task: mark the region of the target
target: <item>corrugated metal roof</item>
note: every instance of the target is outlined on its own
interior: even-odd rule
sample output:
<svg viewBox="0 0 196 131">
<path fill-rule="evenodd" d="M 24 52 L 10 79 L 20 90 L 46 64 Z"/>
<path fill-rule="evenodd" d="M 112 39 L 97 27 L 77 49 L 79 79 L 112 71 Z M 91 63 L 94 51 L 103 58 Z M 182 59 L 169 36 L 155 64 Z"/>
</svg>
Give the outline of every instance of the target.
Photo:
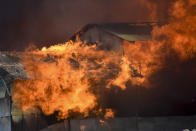
<svg viewBox="0 0 196 131">
<path fill-rule="evenodd" d="M 138 34 L 120 34 L 113 32 L 109 32 L 121 38 L 122 39 L 129 41 L 140 41 L 151 40 L 151 38 L 152 40 L 151 35 L 145 34 L 140 35 Z"/>
<path fill-rule="evenodd" d="M 3 98 L 5 98 L 6 92 L 6 88 L 3 81 L 0 79 L 0 99 Z"/>
<path fill-rule="evenodd" d="M 113 24 L 109 23 L 111 24 L 103 24 L 97 25 L 100 27 L 108 32 L 109 32 L 125 40 L 130 41 L 140 41 L 151 40 L 151 33 L 153 26 L 158 25 L 155 23 L 111 23 Z"/>
<path fill-rule="evenodd" d="M 140 41 L 151 40 L 151 32 L 153 28 L 153 26 L 156 26 L 163 25 L 163 23 L 147 22 L 143 22 L 145 23 L 114 23 L 96 24 L 89 24 L 87 25 L 75 34 L 72 38 L 72 39 L 76 38 L 74 37 L 79 34 L 80 35 L 84 33 L 90 28 L 97 27 L 102 29 L 124 40 L 131 41 Z"/>
</svg>

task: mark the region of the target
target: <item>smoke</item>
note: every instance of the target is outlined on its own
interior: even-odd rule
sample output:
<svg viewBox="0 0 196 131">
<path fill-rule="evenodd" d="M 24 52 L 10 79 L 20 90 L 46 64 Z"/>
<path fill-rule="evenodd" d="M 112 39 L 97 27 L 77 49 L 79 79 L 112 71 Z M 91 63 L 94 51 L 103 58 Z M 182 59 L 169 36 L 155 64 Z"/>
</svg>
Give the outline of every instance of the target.
<svg viewBox="0 0 196 131">
<path fill-rule="evenodd" d="M 5 1 L 1 1 L 1 7 L 2 5 L 0 16 L 2 17 L 0 24 L 1 29 L 0 34 L 0 50 L 22 50 L 26 48 L 30 43 L 34 43 L 36 46 L 41 47 L 44 45 L 50 45 L 55 44 L 60 42 L 64 42 L 70 38 L 76 31 L 85 25 L 91 23 L 121 22 L 149 21 L 151 21 L 148 16 L 148 12 L 146 7 L 141 4 L 140 1 L 134 0 L 77 0 L 54 0 L 56 1 L 48 0 L 20 0 L 14 1 L 9 0 Z"/>
<path fill-rule="evenodd" d="M 29 43 L 34 43 L 36 46 L 41 47 L 47 45 L 52 45 L 60 42 L 64 42 L 70 38 L 76 31 L 85 25 L 90 23 L 94 23 L 135 22 L 154 21 L 163 22 L 167 22 L 169 17 L 169 7 L 177 0 L 158 0 L 160 1 L 152 0 L 99 0 L 58 0 L 54 1 L 50 0 L 20 0 L 14 1 L 8 0 L 6 1 L 1 1 L 0 5 L 2 6 L 0 16 L 1 17 L 0 24 L 1 31 L 0 32 L 0 50 L 22 50 L 28 47 Z"/>
<path fill-rule="evenodd" d="M 159 1 L 155 0 L 141 0 L 141 2 L 147 7 L 150 12 L 150 18 L 155 21 L 167 22 L 169 17 L 170 17 L 169 10 L 172 5 L 175 1 L 178 1 L 176 0 L 157 0 Z"/>
</svg>

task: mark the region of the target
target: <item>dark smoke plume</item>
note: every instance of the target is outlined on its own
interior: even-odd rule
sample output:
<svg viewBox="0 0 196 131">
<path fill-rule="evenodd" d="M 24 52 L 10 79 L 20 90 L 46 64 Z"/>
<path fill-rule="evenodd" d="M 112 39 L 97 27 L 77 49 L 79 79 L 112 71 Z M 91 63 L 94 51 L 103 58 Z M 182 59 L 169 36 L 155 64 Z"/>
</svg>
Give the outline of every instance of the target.
<svg viewBox="0 0 196 131">
<path fill-rule="evenodd" d="M 41 47 L 44 45 L 49 45 L 54 44 L 58 42 L 64 42 L 69 39 L 71 35 L 83 26 L 90 23 L 97 23 L 120 22 L 126 22 L 151 21 L 148 10 L 140 1 L 134 0 L 54 0 L 14 0 L 16 1 L 9 0 L 0 2 L 1 9 L 0 16 L 0 29 L 1 27 L 0 36 L 0 50 L 22 50 L 26 48 L 31 43 L 33 43 L 39 47 Z"/>
</svg>

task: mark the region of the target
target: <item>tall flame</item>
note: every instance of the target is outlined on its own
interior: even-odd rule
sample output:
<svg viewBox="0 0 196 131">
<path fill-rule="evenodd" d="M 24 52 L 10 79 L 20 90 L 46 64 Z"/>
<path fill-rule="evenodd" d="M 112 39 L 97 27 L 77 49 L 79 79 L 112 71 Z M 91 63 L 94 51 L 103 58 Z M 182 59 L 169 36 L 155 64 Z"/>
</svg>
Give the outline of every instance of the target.
<svg viewBox="0 0 196 131">
<path fill-rule="evenodd" d="M 13 97 L 14 103 L 24 110 L 28 110 L 33 108 L 40 107 L 43 112 L 48 115 L 52 114 L 56 111 L 59 111 L 59 118 L 67 118 L 69 115 L 69 111 L 79 112 L 84 114 L 84 116 L 88 116 L 89 111 L 93 109 L 97 105 L 96 98 L 91 87 L 92 83 L 89 79 L 93 79 L 93 81 L 100 81 L 104 77 L 102 74 L 104 71 L 109 70 L 109 63 L 117 63 L 119 57 L 118 53 L 108 52 L 101 51 L 96 49 L 96 45 L 88 46 L 84 43 L 80 41 L 74 43 L 71 41 L 69 42 L 49 47 L 49 48 L 44 47 L 40 50 L 36 50 L 24 52 L 24 53 L 21 57 L 29 78 L 28 80 L 16 80 L 13 85 L 15 86 Z"/>
</svg>

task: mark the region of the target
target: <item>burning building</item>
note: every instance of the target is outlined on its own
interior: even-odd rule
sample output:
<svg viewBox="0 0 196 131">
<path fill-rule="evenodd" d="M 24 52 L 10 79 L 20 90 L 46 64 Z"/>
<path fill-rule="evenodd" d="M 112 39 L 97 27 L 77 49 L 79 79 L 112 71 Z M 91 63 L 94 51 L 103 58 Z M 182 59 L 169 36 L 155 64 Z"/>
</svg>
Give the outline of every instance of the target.
<svg viewBox="0 0 196 131">
<path fill-rule="evenodd" d="M 77 131 L 108 130 L 135 130 L 139 131 L 148 130 L 170 130 L 174 131 L 185 130 L 195 130 L 196 120 L 195 116 L 196 112 L 196 97 L 195 93 L 196 81 L 196 36 L 196 18 L 195 14 L 196 10 L 196 4 L 195 0 L 176 0 L 168 3 L 167 11 L 168 15 L 167 24 L 161 25 L 154 23 L 146 23 L 94 24 L 88 25 L 79 31 L 67 42 L 58 44 L 40 49 L 31 47 L 20 53 L 1 53 L 0 60 L 0 131 L 19 130 L 40 130 L 44 131 L 59 130 Z M 160 7 L 147 2 L 147 6 L 152 9 L 152 16 L 157 15 L 156 9 Z"/>
<path fill-rule="evenodd" d="M 1 75 L 0 82 L 0 131 L 15 131 L 30 130 L 34 131 L 39 130 L 45 131 L 58 130 L 80 131 L 91 130 L 153 130 L 174 130 L 193 129 L 196 124 L 196 120 L 195 116 L 185 116 L 195 114 L 195 96 L 192 88 L 188 90 L 184 88 L 179 89 L 175 88 L 171 89 L 165 78 L 162 83 L 168 84 L 169 87 L 148 88 L 144 88 L 143 85 L 134 85 L 134 81 L 138 83 L 145 78 L 145 73 L 140 68 L 140 62 L 136 67 L 131 65 L 130 67 L 126 65 L 126 57 L 122 58 L 123 63 L 117 69 L 114 65 L 107 67 L 112 62 L 118 62 L 117 57 L 125 56 L 127 52 L 121 48 L 124 43 L 126 49 L 131 45 L 136 45 L 140 43 L 152 40 L 152 29 L 163 24 L 151 23 L 116 23 L 114 24 L 91 24 L 86 26 L 76 33 L 70 40 L 77 42 L 75 43 L 66 43 L 71 46 L 58 45 L 53 48 L 48 48 L 44 47 L 41 51 L 33 52 L 36 57 L 28 56 L 28 52 L 24 57 L 25 61 L 20 60 L 17 56 L 22 54 L 2 52 L 0 58 L 0 71 Z M 99 98 L 99 102 L 103 108 L 111 108 L 117 111 L 117 118 L 105 120 L 102 116 L 97 118 L 90 116 L 88 110 L 93 108 L 97 105 L 95 96 L 88 92 L 89 87 L 92 83 L 86 83 L 86 76 L 93 82 L 93 86 L 101 88 L 101 95 Z M 117 72 L 123 65 L 125 74 L 119 73 L 115 80 L 110 81 L 108 85 L 104 84 L 111 79 L 110 76 L 101 77 L 107 72 L 113 77 L 112 72 Z M 70 109 L 77 112 L 77 106 L 82 108 L 78 111 L 88 116 L 83 119 L 79 119 L 77 114 L 72 117 L 68 117 Z M 11 97 L 12 91 L 10 84 L 14 81 L 18 90 Z M 43 112 L 35 112 L 25 110 L 35 106 Z M 85 44 L 90 46 L 81 45 L 77 46 L 78 39 L 85 41 Z M 105 86 L 114 86 L 110 89 L 104 89 L 100 87 L 100 82 Z M 71 91 L 67 85 L 71 87 L 74 85 L 80 89 Z M 55 117 L 58 111 L 62 112 L 58 116 L 61 121 L 57 121 Z M 69 97 L 71 102 L 64 102 L 62 98 Z M 62 55 L 60 51 L 71 50 L 72 51 Z M 120 51 L 120 54 L 113 54 L 109 51 Z M 185 105 L 192 108 L 180 110 Z M 67 108 L 62 106 L 72 105 L 73 102 L 73 107 Z M 185 64 L 182 68 L 186 69 L 190 67 Z M 99 51 L 94 52 L 94 44 Z M 64 63 L 66 57 L 69 56 L 68 62 Z M 70 74 L 63 78 L 64 73 Z M 85 56 L 91 56 L 86 61 Z M 126 78 L 133 77 L 133 81 Z M 60 87 L 60 89 L 55 88 L 51 86 Z M 78 50 L 83 53 L 77 54 Z M 29 72 L 30 78 L 26 77 Z M 70 68 L 67 64 L 67 63 L 72 65 Z M 32 81 L 28 79 L 37 78 Z M 132 70 L 128 73 L 126 73 L 127 70 Z M 99 59 L 95 56 L 99 54 Z M 63 68 L 59 68 L 62 63 Z M 171 90 L 175 90 L 175 95 Z M 104 62 L 99 60 L 103 58 Z M 63 70 L 66 67 L 68 71 Z M 123 90 L 118 89 L 120 86 Z M 56 55 L 55 51 L 59 51 Z M 98 61 L 94 61 L 95 57 Z M 96 79 L 100 77 L 100 81 Z M 44 62 L 48 63 L 45 66 Z M 67 84 L 63 85 L 64 81 Z M 22 87 L 27 87 L 27 90 Z M 99 66 L 104 65 L 103 68 Z M 112 66 L 115 70 L 111 69 Z M 40 91 L 41 88 L 45 89 Z M 141 45 L 145 47 L 147 45 Z M 93 75 L 95 72 L 95 78 Z M 43 54 L 44 58 L 41 57 Z"/>
<path fill-rule="evenodd" d="M 147 22 L 145 23 L 118 23 L 98 24 L 91 24 L 87 25 L 75 34 L 71 39 L 73 40 L 77 39 L 77 35 L 82 41 L 86 41 L 87 44 L 98 44 L 98 46 L 100 49 L 111 50 L 119 50 L 122 45 L 123 41 L 129 42 L 144 41 L 151 40 L 151 32 L 153 27 L 156 26 L 161 25 L 161 23 L 153 23 Z"/>
</svg>

